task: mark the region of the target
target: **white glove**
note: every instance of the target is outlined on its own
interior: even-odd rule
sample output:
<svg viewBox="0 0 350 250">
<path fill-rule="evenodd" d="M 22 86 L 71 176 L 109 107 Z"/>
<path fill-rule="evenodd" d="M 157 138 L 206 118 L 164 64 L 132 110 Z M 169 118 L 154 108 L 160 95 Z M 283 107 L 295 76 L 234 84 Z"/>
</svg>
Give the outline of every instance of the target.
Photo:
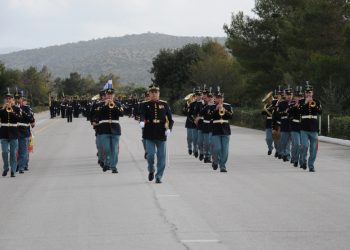
<svg viewBox="0 0 350 250">
<path fill-rule="evenodd" d="M 140 123 L 140 127 L 141 129 L 144 128 L 145 124 L 144 122 L 140 122 L 139 125 Z"/>
<path fill-rule="evenodd" d="M 165 134 L 168 138 L 170 136 L 171 132 L 170 128 L 169 130 L 168 128 L 165 132 Z"/>
</svg>

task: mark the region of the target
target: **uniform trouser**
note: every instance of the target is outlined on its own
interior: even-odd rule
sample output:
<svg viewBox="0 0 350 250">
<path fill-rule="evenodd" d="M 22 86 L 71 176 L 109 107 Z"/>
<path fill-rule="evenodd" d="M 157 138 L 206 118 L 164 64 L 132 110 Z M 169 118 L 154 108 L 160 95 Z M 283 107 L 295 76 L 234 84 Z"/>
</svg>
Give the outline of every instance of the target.
<svg viewBox="0 0 350 250">
<path fill-rule="evenodd" d="M 272 132 L 272 128 L 266 128 L 265 133 L 266 131 L 266 136 L 265 140 L 267 144 L 269 152 L 270 151 L 274 150 L 273 149 L 273 145 Z"/>
<path fill-rule="evenodd" d="M 59 117 L 60 113 L 60 108 L 57 108 L 57 114 Z"/>
<path fill-rule="evenodd" d="M 300 132 L 298 131 L 292 131 L 291 134 L 291 139 L 292 143 L 291 150 L 291 161 L 295 163 L 296 162 L 300 162 L 300 151 L 301 143 Z"/>
<path fill-rule="evenodd" d="M 301 148 L 300 152 L 301 156 L 301 165 L 308 163 L 309 170 L 314 168 L 314 163 L 316 159 L 317 152 L 318 136 L 318 132 L 302 131 L 304 130 L 300 131 L 301 143 Z M 309 156 L 308 161 L 307 163 L 307 158 L 308 148 L 309 150 Z"/>
<path fill-rule="evenodd" d="M 213 149 L 213 163 L 218 164 L 221 170 L 222 169 L 226 169 L 226 165 L 228 158 L 229 142 L 230 136 L 228 135 L 213 135 L 211 139 L 212 139 Z"/>
<path fill-rule="evenodd" d="M 204 143 L 203 139 L 203 135 L 202 130 L 197 129 L 199 130 L 197 130 L 198 134 L 198 137 L 197 142 L 198 146 L 198 150 L 200 154 L 203 154 L 203 141 Z"/>
<path fill-rule="evenodd" d="M 100 141 L 103 146 L 103 161 L 105 166 L 108 166 L 113 170 L 117 169 L 118 158 L 119 148 L 119 135 L 109 134 L 101 134 L 100 137 Z"/>
<path fill-rule="evenodd" d="M 18 162 L 19 170 L 21 170 L 23 171 L 27 165 L 28 155 L 28 151 L 29 137 L 24 137 L 26 138 L 19 138 L 18 141 Z"/>
<path fill-rule="evenodd" d="M 193 145 L 193 150 L 194 152 L 198 152 L 198 132 L 196 128 L 194 129 L 192 129 L 192 133 Z"/>
<path fill-rule="evenodd" d="M 101 136 L 102 135 L 98 134 L 96 136 L 96 145 L 98 156 L 98 160 L 102 162 L 103 162 L 104 158 L 103 160 L 103 155 L 104 151 L 103 150 L 103 146 L 101 142 Z"/>
<path fill-rule="evenodd" d="M 191 128 L 187 128 L 187 142 L 188 150 L 192 150 L 193 149 L 192 145 L 193 147 L 193 130 L 195 129 Z"/>
<path fill-rule="evenodd" d="M 278 140 L 274 140 L 274 146 L 276 150 L 276 152 L 278 155 L 281 154 L 280 147 L 280 139 L 276 139 Z"/>
<path fill-rule="evenodd" d="M 290 158 L 290 132 L 281 132 L 280 143 L 280 154 L 285 157 L 287 157 L 288 161 Z"/>
<path fill-rule="evenodd" d="M 15 173 L 17 168 L 16 151 L 17 151 L 18 141 L 17 139 L 1 139 L 2 156 L 4 164 L 3 168 L 5 169 L 3 170 L 9 170 L 9 152 L 10 154 L 10 160 L 11 172 Z"/>
<path fill-rule="evenodd" d="M 212 133 L 202 133 L 203 137 L 203 153 L 205 157 L 205 158 L 209 158 L 210 160 L 212 150 L 212 146 L 211 141 Z"/>
<path fill-rule="evenodd" d="M 67 122 L 72 122 L 72 114 L 70 113 L 71 114 L 67 114 Z"/>
<path fill-rule="evenodd" d="M 153 173 L 155 172 L 154 163 L 155 154 L 157 154 L 157 168 L 156 177 L 157 179 L 161 179 L 163 175 L 165 169 L 166 151 L 166 141 L 152 140 L 146 139 L 147 160 L 148 164 L 148 169 L 149 173 Z"/>
</svg>

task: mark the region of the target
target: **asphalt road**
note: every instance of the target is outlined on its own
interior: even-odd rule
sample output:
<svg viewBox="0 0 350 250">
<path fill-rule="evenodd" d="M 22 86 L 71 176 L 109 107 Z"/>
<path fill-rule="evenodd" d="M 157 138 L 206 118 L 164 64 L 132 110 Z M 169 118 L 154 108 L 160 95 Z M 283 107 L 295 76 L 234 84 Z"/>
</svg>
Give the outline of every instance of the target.
<svg viewBox="0 0 350 250">
<path fill-rule="evenodd" d="M 176 117 L 174 129 L 168 142 L 169 162 L 162 184 L 147 181 L 147 170 L 140 138 L 141 132 L 136 121 L 124 117 L 121 122 L 122 129 L 118 174 L 103 173 L 97 164 L 94 132 L 84 118 L 74 119 L 69 125 L 63 118 L 48 119 L 48 113 L 37 114 L 37 126 L 34 130 L 35 147 L 30 162 L 30 171 L 15 178 L 0 178 L 0 250 L 31 249 L 35 250 L 72 249 L 232 249 L 264 249 L 268 250 L 295 249 L 346 249 L 350 249 L 350 148 L 320 142 L 315 174 L 310 173 L 267 155 L 263 132 L 235 127 L 232 128 L 228 173 L 214 172 L 209 164 L 205 164 L 187 154 L 184 121 L 183 117 Z"/>
</svg>

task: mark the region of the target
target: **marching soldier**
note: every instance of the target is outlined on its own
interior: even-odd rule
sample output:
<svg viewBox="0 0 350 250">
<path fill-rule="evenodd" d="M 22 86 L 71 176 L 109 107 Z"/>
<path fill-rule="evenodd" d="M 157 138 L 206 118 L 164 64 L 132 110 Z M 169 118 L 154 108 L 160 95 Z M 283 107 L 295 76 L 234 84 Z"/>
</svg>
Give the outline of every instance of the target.
<svg viewBox="0 0 350 250">
<path fill-rule="evenodd" d="M 139 104 L 138 111 L 138 115 L 137 115 L 139 120 L 140 120 L 140 116 L 143 109 L 143 107 L 149 100 L 149 93 L 147 92 L 144 97 L 144 101 Z M 147 161 L 147 154 L 146 145 L 146 141 L 144 137 L 144 128 L 142 128 L 142 142 L 145 154 L 144 152 L 144 157 Z"/>
<path fill-rule="evenodd" d="M 301 125 L 300 129 L 301 143 L 301 163 L 300 161 L 301 168 L 305 169 L 308 167 L 310 172 L 315 172 L 315 168 L 314 163 L 316 159 L 318 142 L 318 130 L 319 132 L 318 123 L 318 115 L 322 114 L 322 109 L 320 101 L 314 99 L 313 87 L 307 83 L 305 90 L 305 99 L 300 101 L 300 107 Z M 309 151 L 309 158 L 307 159 L 308 149 Z"/>
<path fill-rule="evenodd" d="M 18 122 L 18 169 L 20 174 L 24 174 L 24 170 L 28 169 L 27 163 L 28 155 L 28 149 L 30 134 L 31 136 L 30 127 L 35 127 L 35 122 L 34 115 L 30 107 L 26 105 L 23 104 L 23 93 L 17 92 L 15 94 L 15 102 L 17 107 L 20 108 L 22 115 Z"/>
<path fill-rule="evenodd" d="M 0 120 L 1 124 L 0 129 L 0 135 L 2 152 L 2 156 L 4 164 L 3 168 L 4 168 L 2 175 L 3 177 L 7 176 L 9 169 L 9 159 L 10 161 L 11 173 L 11 177 L 15 177 L 15 173 L 17 168 L 16 152 L 18 144 L 18 127 L 17 123 L 21 120 L 21 112 L 19 108 L 14 105 L 13 97 L 11 93 L 10 94 L 9 88 L 5 94 L 4 106 L 0 110 Z M 9 152 L 10 154 L 10 160 L 9 157 Z"/>
<path fill-rule="evenodd" d="M 274 108 L 273 92 L 269 92 L 263 99 L 262 102 L 265 104 L 262 112 L 260 113 L 265 116 L 266 116 L 265 128 L 265 132 L 266 136 L 265 140 L 267 144 L 268 148 L 268 153 L 266 154 L 271 155 L 272 153 L 273 147 L 272 128 L 272 115 Z"/>
<path fill-rule="evenodd" d="M 291 131 L 291 139 L 292 143 L 291 148 L 291 163 L 295 166 L 293 167 L 297 167 L 300 160 L 300 109 L 299 101 L 303 96 L 302 87 L 297 87 L 295 93 L 293 97 L 293 101 L 289 110 L 289 116 Z"/>
<path fill-rule="evenodd" d="M 204 100 L 208 99 L 207 102 L 202 110 L 200 115 L 203 117 L 203 125 L 202 129 L 203 137 L 203 145 L 204 163 L 212 163 L 211 158 L 212 147 L 211 143 L 212 131 L 212 121 L 211 116 L 214 111 L 216 107 L 214 100 L 213 95 L 210 91 L 205 94 L 208 97 L 204 97 Z"/>
<path fill-rule="evenodd" d="M 226 165 L 228 158 L 229 145 L 229 141 L 231 133 L 230 125 L 229 121 L 232 117 L 233 112 L 230 104 L 224 102 L 224 94 L 220 92 L 219 88 L 215 98 L 216 107 L 210 118 L 213 120 L 213 132 L 212 136 L 213 150 L 213 161 L 212 166 L 215 171 L 220 166 L 220 172 L 227 172 Z"/>
<path fill-rule="evenodd" d="M 111 88 L 106 90 L 106 96 L 105 101 L 98 106 L 96 115 L 97 119 L 95 122 L 98 127 L 99 132 L 100 136 L 100 142 L 103 146 L 103 170 L 104 172 L 110 169 L 112 170 L 112 173 L 118 173 L 117 168 L 119 149 L 119 139 L 121 135 L 121 128 L 119 123 L 119 119 L 123 114 L 123 109 L 119 103 L 115 103 L 114 98 L 114 89 Z"/>
<path fill-rule="evenodd" d="M 68 123 L 72 122 L 73 110 L 73 102 L 69 99 L 66 104 L 66 110 L 65 108 L 66 112 L 67 121 Z"/>
<path fill-rule="evenodd" d="M 50 108 L 49 106 L 50 112 L 50 118 L 53 119 L 56 115 L 56 107 L 55 102 L 53 97 L 51 97 L 50 100 Z"/>
<path fill-rule="evenodd" d="M 149 86 L 149 90 L 150 100 L 143 105 L 142 110 L 140 114 L 140 127 L 145 129 L 144 130 L 143 136 L 146 142 L 146 146 L 148 166 L 148 173 L 149 171 L 148 180 L 151 181 L 154 179 L 154 174 L 155 170 L 154 165 L 154 159 L 156 153 L 157 155 L 157 171 L 155 175 L 156 179 L 156 183 L 160 183 L 165 169 L 166 163 L 166 142 L 167 138 L 170 134 L 174 123 L 170 109 L 167 102 L 163 101 L 159 99 L 160 94 L 160 90 L 158 85 L 153 84 Z"/>
<path fill-rule="evenodd" d="M 199 89 L 195 91 L 195 96 L 196 100 L 190 104 L 190 108 L 188 114 L 189 117 L 190 115 L 190 119 L 193 120 L 194 126 L 194 127 L 195 128 L 191 129 L 192 133 L 193 149 L 193 155 L 197 158 L 199 155 L 198 135 L 198 128 L 196 123 L 198 122 L 197 117 L 199 117 L 199 114 L 203 104 L 202 101 L 202 93 L 200 89 Z M 189 147 L 189 154 L 191 154 L 192 152 Z"/>
<path fill-rule="evenodd" d="M 61 103 L 60 105 L 61 113 L 61 118 L 66 118 L 66 110 L 67 100 L 68 99 L 64 98 Z"/>
<path fill-rule="evenodd" d="M 197 95 L 196 94 L 194 89 L 193 93 L 186 102 L 185 106 L 183 109 L 185 115 L 187 116 L 185 124 L 185 127 L 187 131 L 187 141 L 188 151 L 189 155 L 192 155 L 194 146 L 194 134 L 196 126 L 196 125 L 194 122 L 194 118 L 192 115 L 194 108 L 195 103 L 193 99 L 193 96 Z"/>
<path fill-rule="evenodd" d="M 274 142 L 275 150 L 276 148 L 275 154 L 275 158 L 281 159 L 282 157 L 280 143 L 280 128 L 281 122 L 280 115 L 278 111 L 278 109 L 280 104 L 283 100 L 282 97 L 283 93 L 279 85 L 278 90 L 275 90 L 275 93 L 277 93 L 276 100 L 274 103 L 272 115 L 272 137 Z"/>
</svg>

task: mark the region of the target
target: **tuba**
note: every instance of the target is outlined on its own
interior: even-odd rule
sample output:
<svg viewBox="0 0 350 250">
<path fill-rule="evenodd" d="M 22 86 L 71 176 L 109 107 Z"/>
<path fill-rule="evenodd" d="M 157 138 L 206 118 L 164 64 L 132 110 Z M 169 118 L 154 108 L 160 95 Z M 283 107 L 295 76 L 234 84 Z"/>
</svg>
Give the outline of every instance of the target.
<svg viewBox="0 0 350 250">
<path fill-rule="evenodd" d="M 273 97 L 273 93 L 272 91 L 267 94 L 265 96 L 262 100 L 262 104 L 263 102 L 264 104 L 263 110 L 270 116 L 272 116 L 272 114 L 270 111 L 269 112 L 267 108 L 269 107 L 272 102 L 274 98 Z"/>
</svg>

